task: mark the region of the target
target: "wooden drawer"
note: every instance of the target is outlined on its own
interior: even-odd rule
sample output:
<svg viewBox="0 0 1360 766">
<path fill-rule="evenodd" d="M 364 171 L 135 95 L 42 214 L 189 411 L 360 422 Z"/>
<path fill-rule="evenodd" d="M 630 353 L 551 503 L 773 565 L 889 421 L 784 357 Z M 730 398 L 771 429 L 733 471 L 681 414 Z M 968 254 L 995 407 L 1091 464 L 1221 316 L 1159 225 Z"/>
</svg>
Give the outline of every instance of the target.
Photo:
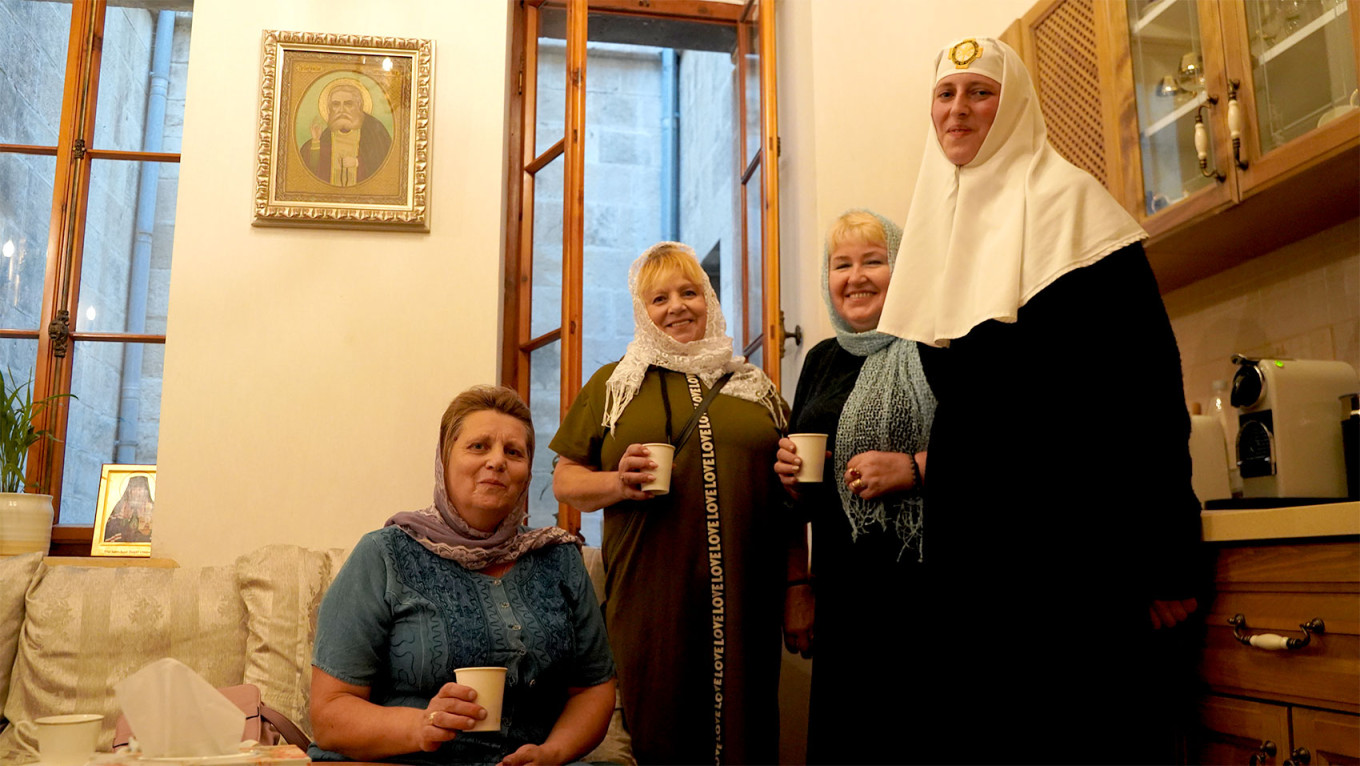
<svg viewBox="0 0 1360 766">
<path fill-rule="evenodd" d="M 1360 571 L 1360 546 L 1352 542 L 1225 547 L 1218 551 L 1216 570 L 1216 594 L 1207 616 L 1208 631 L 1201 669 L 1205 680 L 1215 692 L 1261 697 L 1291 703 L 1360 713 Z M 1238 643 L 1227 620 L 1237 614 L 1245 616 L 1245 635 L 1268 633 L 1303 638 L 1300 624 L 1321 617 L 1326 631 L 1314 635 L 1307 647 L 1295 650 L 1264 650 Z"/>
<path fill-rule="evenodd" d="M 1360 716 L 1325 711 L 1296 708 L 1292 710 L 1293 722 L 1293 748 L 1303 748 L 1309 751 L 1311 766 L 1323 766 L 1360 763 Z"/>
<path fill-rule="evenodd" d="M 1353 594 L 1282 593 L 1219 593 L 1210 612 L 1205 651 L 1202 660 L 1202 676 L 1215 691 L 1276 699 L 1287 702 L 1360 712 L 1360 640 L 1354 628 L 1360 603 Z M 1327 631 L 1314 635 L 1307 646 L 1294 650 L 1265 650 L 1238 643 L 1227 620 L 1237 613 L 1246 617 L 1246 635 L 1268 633 L 1301 638 L 1304 634 L 1299 625 L 1315 618 L 1323 619 Z"/>
<path fill-rule="evenodd" d="M 1261 755 L 1265 764 L 1279 764 L 1288 757 L 1290 744 L 1289 708 L 1285 706 L 1224 697 L 1210 696 L 1200 702 L 1200 727 L 1189 737 L 1188 762 L 1194 764 L 1248 764 L 1253 755 Z M 1266 749 L 1274 749 L 1274 758 L 1266 758 Z"/>
</svg>

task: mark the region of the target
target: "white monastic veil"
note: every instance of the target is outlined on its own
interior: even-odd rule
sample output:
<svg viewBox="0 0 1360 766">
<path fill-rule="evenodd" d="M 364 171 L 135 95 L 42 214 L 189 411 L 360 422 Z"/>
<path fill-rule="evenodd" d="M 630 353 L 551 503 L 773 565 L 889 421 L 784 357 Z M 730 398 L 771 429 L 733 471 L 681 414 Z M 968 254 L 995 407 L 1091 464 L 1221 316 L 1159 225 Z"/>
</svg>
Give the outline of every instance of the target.
<svg viewBox="0 0 1360 766">
<path fill-rule="evenodd" d="M 996 117 L 977 156 L 965 166 L 955 166 L 943 153 L 932 122 L 928 130 L 921 168 L 903 234 L 904 252 L 908 254 L 911 278 L 891 281 L 878 329 L 888 333 L 942 347 L 988 319 L 1015 322 L 1019 308 L 1054 280 L 1147 236 L 1138 224 L 1091 175 L 1064 160 L 1046 141 L 1046 128 L 1028 71 L 1012 48 L 993 38 L 973 38 L 945 48 L 937 54 L 935 83 L 947 75 L 968 72 L 981 74 L 1002 83 Z M 930 122 L 929 102 L 921 104 L 925 119 Z M 982 55 L 969 61 L 975 47 Z"/>
</svg>

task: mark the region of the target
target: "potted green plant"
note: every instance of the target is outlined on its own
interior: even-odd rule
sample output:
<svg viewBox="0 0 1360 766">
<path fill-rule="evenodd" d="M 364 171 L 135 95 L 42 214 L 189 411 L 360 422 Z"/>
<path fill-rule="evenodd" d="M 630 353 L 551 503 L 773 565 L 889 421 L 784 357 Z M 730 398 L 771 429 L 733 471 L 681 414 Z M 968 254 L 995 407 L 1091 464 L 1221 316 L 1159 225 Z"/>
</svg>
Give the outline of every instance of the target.
<svg viewBox="0 0 1360 766">
<path fill-rule="evenodd" d="M 18 385 L 13 371 L 7 376 L 0 372 L 0 555 L 12 555 L 37 551 L 46 552 L 50 545 L 53 510 L 51 495 L 40 493 L 45 488 L 27 485 L 25 479 L 26 460 L 30 447 L 41 439 L 55 439 L 49 430 L 36 430 L 32 423 L 59 399 L 71 395 L 59 394 L 36 401 L 32 399 L 32 380 Z M 23 491 L 30 488 L 40 490 L 34 494 Z"/>
</svg>

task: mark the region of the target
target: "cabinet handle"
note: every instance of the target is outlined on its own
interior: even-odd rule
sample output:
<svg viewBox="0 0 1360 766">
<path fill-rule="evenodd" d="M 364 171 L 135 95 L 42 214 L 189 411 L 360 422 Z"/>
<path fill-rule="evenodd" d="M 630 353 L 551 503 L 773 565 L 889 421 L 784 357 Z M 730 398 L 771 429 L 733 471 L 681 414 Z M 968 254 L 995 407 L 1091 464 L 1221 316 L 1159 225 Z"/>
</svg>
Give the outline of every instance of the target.
<svg viewBox="0 0 1360 766">
<path fill-rule="evenodd" d="M 1240 86 L 1239 80 L 1229 80 L 1228 121 L 1229 130 L 1233 151 L 1234 162 L 1238 168 L 1244 170 L 1248 168 L 1248 163 L 1241 159 L 1241 132 L 1242 122 L 1241 111 L 1237 97 L 1237 92 Z"/>
<path fill-rule="evenodd" d="M 1256 752 L 1252 753 L 1249 760 L 1250 766 L 1261 766 L 1275 757 L 1277 751 L 1275 743 L 1270 740 L 1265 740 L 1261 744 Z"/>
<path fill-rule="evenodd" d="M 1218 98 L 1214 96 L 1208 96 L 1205 103 L 1200 105 L 1196 111 L 1194 130 L 1194 140 L 1201 174 L 1205 177 L 1211 177 L 1221 184 L 1227 178 L 1215 169 L 1210 170 L 1208 166 L 1208 132 L 1203 117 L 1203 111 L 1217 104 Z"/>
<path fill-rule="evenodd" d="M 1227 622 L 1234 627 L 1234 637 L 1242 644 L 1265 650 L 1295 650 L 1308 646 L 1314 633 L 1325 633 L 1325 624 L 1321 618 L 1315 618 L 1299 626 L 1304 632 L 1304 638 L 1286 637 L 1275 634 L 1261 634 L 1249 636 L 1244 633 L 1247 626 L 1245 616 L 1239 613 L 1228 619 Z"/>
<path fill-rule="evenodd" d="M 1311 754 L 1307 748 L 1300 748 L 1292 749 L 1290 759 L 1287 759 L 1282 766 L 1307 766 L 1311 760 Z"/>
</svg>

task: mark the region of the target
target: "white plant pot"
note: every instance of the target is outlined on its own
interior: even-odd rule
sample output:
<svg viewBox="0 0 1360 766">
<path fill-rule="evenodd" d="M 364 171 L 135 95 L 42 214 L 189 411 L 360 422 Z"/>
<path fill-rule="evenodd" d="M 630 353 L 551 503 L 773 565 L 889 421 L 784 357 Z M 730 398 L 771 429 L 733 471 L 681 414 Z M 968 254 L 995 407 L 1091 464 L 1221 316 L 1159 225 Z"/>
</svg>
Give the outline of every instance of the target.
<svg viewBox="0 0 1360 766">
<path fill-rule="evenodd" d="M 40 551 L 46 554 L 50 545 L 53 516 L 52 496 L 44 494 L 12 493 L 0 493 L 0 557 Z"/>
</svg>

